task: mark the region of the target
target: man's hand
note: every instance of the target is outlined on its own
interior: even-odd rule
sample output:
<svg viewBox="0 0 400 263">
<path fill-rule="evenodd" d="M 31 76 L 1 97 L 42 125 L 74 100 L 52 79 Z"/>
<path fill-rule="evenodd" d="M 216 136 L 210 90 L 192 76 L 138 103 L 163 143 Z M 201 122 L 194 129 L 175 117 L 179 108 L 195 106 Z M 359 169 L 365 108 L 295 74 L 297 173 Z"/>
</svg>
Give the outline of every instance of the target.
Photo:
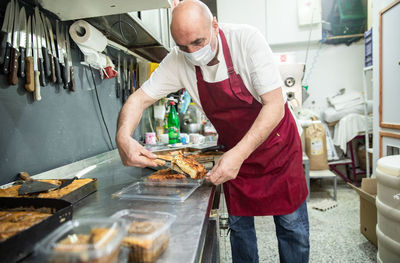
<svg viewBox="0 0 400 263">
<path fill-rule="evenodd" d="M 135 140 L 131 136 L 126 136 L 122 137 L 120 135 L 117 139 L 117 144 L 119 152 L 122 162 L 125 166 L 133 166 L 141 168 L 151 166 L 157 166 L 157 163 L 154 161 L 157 156 L 153 154 L 147 150 Z"/>
<path fill-rule="evenodd" d="M 230 180 L 235 179 L 244 160 L 240 153 L 232 149 L 231 150 L 223 154 L 217 163 L 213 168 L 206 176 L 206 180 L 209 181 L 215 185 L 221 184 L 225 182 Z"/>
</svg>

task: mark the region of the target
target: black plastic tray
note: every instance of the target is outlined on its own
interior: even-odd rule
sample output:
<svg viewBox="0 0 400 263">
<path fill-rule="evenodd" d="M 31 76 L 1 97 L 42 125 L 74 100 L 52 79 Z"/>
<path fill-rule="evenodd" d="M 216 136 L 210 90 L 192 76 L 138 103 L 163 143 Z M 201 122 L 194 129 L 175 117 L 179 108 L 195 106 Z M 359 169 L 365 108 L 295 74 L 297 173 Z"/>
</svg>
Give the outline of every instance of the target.
<svg viewBox="0 0 400 263">
<path fill-rule="evenodd" d="M 63 200 L 39 198 L 13 198 L 5 197 L 0 199 L 0 210 L 5 210 L 19 208 L 26 208 L 26 210 L 33 210 L 43 208 L 51 208 L 53 215 L 23 231 L 3 241 L 0 241 L 0 248 L 1 262 L 15 262 L 22 259 L 30 254 L 33 250 L 36 243 L 46 236 L 49 233 L 65 222 L 72 218 L 72 207 L 70 203 Z"/>
</svg>

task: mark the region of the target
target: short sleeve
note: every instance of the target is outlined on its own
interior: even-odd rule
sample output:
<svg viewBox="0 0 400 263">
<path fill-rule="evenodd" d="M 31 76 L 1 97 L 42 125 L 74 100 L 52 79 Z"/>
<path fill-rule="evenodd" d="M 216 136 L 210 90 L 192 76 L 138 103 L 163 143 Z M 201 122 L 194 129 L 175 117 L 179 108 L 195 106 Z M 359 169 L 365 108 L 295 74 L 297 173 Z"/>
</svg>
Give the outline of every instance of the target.
<svg viewBox="0 0 400 263">
<path fill-rule="evenodd" d="M 179 79 L 179 69 L 178 56 L 177 52 L 174 48 L 163 60 L 147 81 L 143 83 L 141 87 L 144 92 L 153 99 L 158 100 L 166 96 L 171 93 L 178 91 L 182 86 Z"/>
<path fill-rule="evenodd" d="M 270 48 L 263 35 L 255 28 L 248 36 L 245 44 L 245 48 L 246 58 L 251 80 L 253 86 L 259 96 L 264 94 L 275 89 L 282 87 L 283 83 L 277 65 L 275 64 L 273 54 Z"/>
</svg>

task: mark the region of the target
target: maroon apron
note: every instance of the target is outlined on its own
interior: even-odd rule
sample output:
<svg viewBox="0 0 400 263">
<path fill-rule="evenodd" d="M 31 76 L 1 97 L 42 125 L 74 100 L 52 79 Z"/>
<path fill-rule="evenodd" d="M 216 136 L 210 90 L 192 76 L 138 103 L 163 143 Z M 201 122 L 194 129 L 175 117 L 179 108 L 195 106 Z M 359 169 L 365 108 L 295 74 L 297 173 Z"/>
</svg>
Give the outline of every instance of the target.
<svg viewBox="0 0 400 263">
<path fill-rule="evenodd" d="M 284 117 L 267 138 L 243 163 L 236 178 L 223 184 L 226 201 L 229 214 L 239 216 L 285 215 L 294 212 L 305 200 L 308 193 L 302 163 L 302 151 L 301 142 L 295 121 L 286 102 Z M 244 84 L 239 74 L 235 73 L 229 49 L 223 32 L 220 30 L 222 49 L 227 67 L 229 78 L 220 82 L 210 83 L 205 82 L 199 67 L 195 66 L 198 90 L 201 104 L 205 113 L 218 132 L 219 136 L 218 143 L 225 145 L 227 150 L 231 149 L 242 139 L 256 119 L 262 107 L 261 103 L 255 100 Z"/>
</svg>

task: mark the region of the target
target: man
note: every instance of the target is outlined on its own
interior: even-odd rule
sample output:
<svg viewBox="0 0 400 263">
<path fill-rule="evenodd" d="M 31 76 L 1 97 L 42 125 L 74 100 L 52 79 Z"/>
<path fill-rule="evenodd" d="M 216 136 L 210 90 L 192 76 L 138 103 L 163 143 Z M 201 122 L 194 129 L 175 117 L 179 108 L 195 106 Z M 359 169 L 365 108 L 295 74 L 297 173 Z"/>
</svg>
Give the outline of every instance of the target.
<svg viewBox="0 0 400 263">
<path fill-rule="evenodd" d="M 143 110 L 161 98 L 182 88 L 186 88 L 193 100 L 205 113 L 216 129 L 219 135 L 219 143 L 225 145 L 227 150 L 205 178 L 216 185 L 223 183 L 225 196 L 229 214 L 229 221 L 233 262 L 258 262 L 257 242 L 253 216 L 273 215 L 275 223 L 281 262 L 308 262 L 309 254 L 309 230 L 307 210 L 305 202 L 307 190 L 302 164 L 302 148 L 295 121 L 288 107 L 279 72 L 273 62 L 273 55 L 263 36 L 253 27 L 242 25 L 218 24 L 205 4 L 199 1 L 187 0 L 177 5 L 172 12 L 171 33 L 177 45 L 163 61 L 150 78 L 128 100 L 121 111 L 118 124 L 117 143 L 121 158 L 125 165 L 138 167 L 155 166 L 154 155 L 142 147 L 131 135 L 139 122 Z"/>
</svg>

